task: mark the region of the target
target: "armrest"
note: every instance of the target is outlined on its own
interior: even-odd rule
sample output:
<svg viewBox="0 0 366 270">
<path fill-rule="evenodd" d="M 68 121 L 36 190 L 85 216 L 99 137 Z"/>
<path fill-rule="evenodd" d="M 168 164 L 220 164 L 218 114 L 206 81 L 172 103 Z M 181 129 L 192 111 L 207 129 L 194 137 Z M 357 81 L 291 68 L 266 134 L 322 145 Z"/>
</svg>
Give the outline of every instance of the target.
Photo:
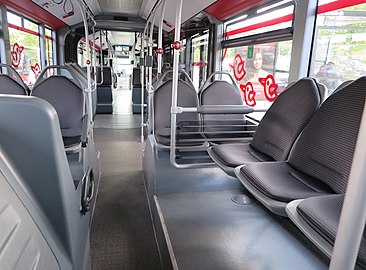
<svg viewBox="0 0 366 270">
<path fill-rule="evenodd" d="M 201 114 L 246 114 L 250 113 L 254 111 L 254 109 L 250 107 L 241 105 L 202 105 L 198 107 L 197 108 L 197 112 Z"/>
</svg>

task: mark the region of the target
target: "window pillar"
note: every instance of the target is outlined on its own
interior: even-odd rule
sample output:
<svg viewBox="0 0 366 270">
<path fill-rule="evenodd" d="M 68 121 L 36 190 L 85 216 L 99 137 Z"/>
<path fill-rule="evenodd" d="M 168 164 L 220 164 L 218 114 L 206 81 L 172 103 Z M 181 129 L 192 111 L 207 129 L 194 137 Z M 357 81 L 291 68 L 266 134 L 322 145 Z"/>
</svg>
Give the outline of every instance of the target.
<svg viewBox="0 0 366 270">
<path fill-rule="evenodd" d="M 4 5 L 0 5 L 0 53 L 1 63 L 7 64 L 11 65 L 10 48 L 9 31 L 7 25 L 7 10 L 5 6 Z"/>
<path fill-rule="evenodd" d="M 39 31 L 40 37 L 39 35 L 40 43 L 40 61 L 41 69 L 43 69 L 45 68 L 47 64 L 46 55 L 46 40 L 45 25 L 41 24 L 39 26 Z"/>
<path fill-rule="evenodd" d="M 313 30 L 315 25 L 317 2 L 317 0 L 310 0 L 308 1 L 297 1 L 297 5 L 295 13 L 293 40 L 292 47 L 296 49 L 292 49 L 291 57 L 289 78 L 288 82 L 294 81 L 303 77 L 308 76 L 308 68 L 310 64 L 310 58 L 312 46 L 313 34 Z"/>
</svg>

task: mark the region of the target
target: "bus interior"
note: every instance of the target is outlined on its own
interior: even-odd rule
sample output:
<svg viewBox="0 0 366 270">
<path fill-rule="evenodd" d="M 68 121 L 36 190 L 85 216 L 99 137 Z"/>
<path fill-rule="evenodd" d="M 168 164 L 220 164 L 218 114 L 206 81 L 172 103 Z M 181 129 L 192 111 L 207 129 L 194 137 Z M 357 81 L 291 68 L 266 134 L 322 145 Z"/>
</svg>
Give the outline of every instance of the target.
<svg viewBox="0 0 366 270">
<path fill-rule="evenodd" d="M 83 270 L 142 269 L 218 269 L 337 269 L 366 269 L 366 180 L 366 0 L 360 0 L 134 0 L 0 0 L 0 269 Z"/>
</svg>

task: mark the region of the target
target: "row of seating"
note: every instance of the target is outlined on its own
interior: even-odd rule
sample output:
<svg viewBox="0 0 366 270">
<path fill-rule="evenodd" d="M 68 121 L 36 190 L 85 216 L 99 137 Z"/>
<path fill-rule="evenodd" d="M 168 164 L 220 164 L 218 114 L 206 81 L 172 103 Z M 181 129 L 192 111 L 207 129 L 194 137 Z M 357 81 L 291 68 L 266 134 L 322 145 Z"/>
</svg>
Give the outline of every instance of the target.
<svg viewBox="0 0 366 270">
<path fill-rule="evenodd" d="M 178 146 L 196 146 L 201 145 L 204 140 L 217 141 L 238 137 L 247 137 L 247 133 L 244 127 L 247 123 L 244 115 L 208 115 L 200 116 L 199 113 L 183 113 L 177 115 L 179 137 Z M 177 105 L 181 107 L 197 107 L 201 105 L 238 105 L 243 106 L 240 90 L 234 85 L 222 80 L 216 80 L 198 92 L 190 81 L 178 79 L 178 90 Z M 151 124 L 155 139 L 159 146 L 165 147 L 170 145 L 170 129 L 171 125 L 170 118 L 172 80 L 169 79 L 158 82 L 156 88 L 151 96 L 152 100 L 151 104 L 152 110 Z M 231 134 L 237 132 L 236 136 Z M 162 78 L 166 78 L 163 74 Z"/>
<path fill-rule="evenodd" d="M 6 211 L 0 214 L 0 220 L 3 236 L 12 235 L 9 239 L 0 236 L 0 243 L 3 247 L 0 264 L 19 269 L 29 266 L 39 269 L 90 269 L 90 228 L 100 176 L 99 154 L 94 148 L 92 125 L 88 122 L 85 131 L 82 127 L 87 119 L 83 92 L 78 81 L 63 67 L 52 66 L 42 72 L 32 90 L 28 91 L 14 69 L 2 65 L 0 79 L 0 130 L 0 166 L 2 173 L 0 180 L 0 207 Z M 64 146 L 72 146 L 80 142 L 80 130 L 83 130 L 84 144 L 75 152 Z M 68 144 L 72 138 L 77 136 L 78 140 Z M 27 91 L 17 91 L 24 88 Z M 12 262 L 16 262 L 16 268 Z"/>
<path fill-rule="evenodd" d="M 31 90 L 27 87 L 14 69 L 10 66 L 1 63 L 1 68 L 7 70 L 0 75 L 0 82 L 1 86 L 0 90 L 0 94 L 27 95 L 38 97 L 43 99 L 50 103 L 56 110 L 58 115 L 65 148 L 69 150 L 71 149 L 80 148 L 83 132 L 83 128 L 86 129 L 83 126 L 85 114 L 85 105 L 84 95 L 78 80 L 71 80 L 72 76 L 66 67 L 56 66 L 51 66 L 44 69 L 38 78 Z M 63 72 L 65 74 L 57 75 L 47 76 L 48 72 L 54 72 L 53 69 L 57 69 L 59 73 Z"/>
<path fill-rule="evenodd" d="M 225 172 L 232 176 L 236 176 L 248 191 L 273 213 L 283 216 L 289 216 L 300 229 L 323 251 L 330 256 L 335 239 L 344 197 L 346 190 L 366 95 L 366 77 L 362 77 L 350 83 L 343 84 L 321 104 L 319 92 L 313 80 L 309 78 L 303 78 L 288 88 L 281 94 L 266 113 L 258 127 L 251 143 L 212 146 L 209 151 L 210 155 Z M 358 260 L 358 265 L 366 268 L 366 242 L 362 239 Z"/>
</svg>

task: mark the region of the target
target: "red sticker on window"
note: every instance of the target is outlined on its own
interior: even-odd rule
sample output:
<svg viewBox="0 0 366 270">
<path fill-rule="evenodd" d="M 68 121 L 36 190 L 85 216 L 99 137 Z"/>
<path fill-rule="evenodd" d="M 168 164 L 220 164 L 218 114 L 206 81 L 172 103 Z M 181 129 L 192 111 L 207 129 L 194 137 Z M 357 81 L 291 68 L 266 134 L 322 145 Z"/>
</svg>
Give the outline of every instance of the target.
<svg viewBox="0 0 366 270">
<path fill-rule="evenodd" d="M 247 105 L 251 107 L 254 107 L 256 104 L 256 93 L 254 90 L 253 85 L 251 82 L 247 82 L 244 86 L 244 84 L 240 84 L 240 88 L 244 95 L 244 100 Z"/>
<path fill-rule="evenodd" d="M 12 60 L 12 64 L 16 69 L 20 65 L 21 57 L 22 51 L 23 53 L 24 48 L 23 46 L 19 46 L 18 43 L 14 43 L 11 53 Z"/>
<path fill-rule="evenodd" d="M 35 75 L 36 79 L 38 77 L 41 72 L 41 69 L 38 63 L 37 63 L 33 66 L 31 66 L 31 69 Z"/>
<path fill-rule="evenodd" d="M 275 83 L 275 79 L 273 75 L 271 74 L 270 74 L 265 78 L 259 78 L 258 81 L 263 85 L 264 89 L 264 94 L 267 100 L 271 102 L 273 102 L 278 96 L 277 90 L 278 86 L 279 85 Z"/>
<path fill-rule="evenodd" d="M 233 70 L 233 72 L 234 76 L 237 81 L 241 81 L 244 77 L 246 73 L 245 68 L 245 63 L 240 54 L 237 54 L 234 59 L 233 64 L 230 65 L 230 66 Z"/>
</svg>

